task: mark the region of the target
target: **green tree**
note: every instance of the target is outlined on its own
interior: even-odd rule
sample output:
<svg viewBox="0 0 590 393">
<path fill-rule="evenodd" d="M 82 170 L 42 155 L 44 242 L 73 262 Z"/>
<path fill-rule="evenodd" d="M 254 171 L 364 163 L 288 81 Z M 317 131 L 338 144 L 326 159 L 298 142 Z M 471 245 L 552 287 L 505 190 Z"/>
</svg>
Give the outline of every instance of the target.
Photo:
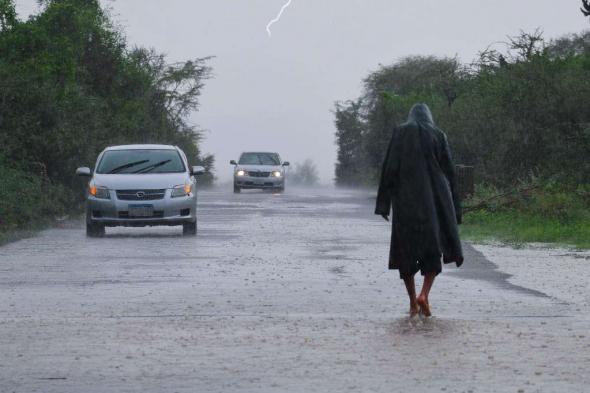
<svg viewBox="0 0 590 393">
<path fill-rule="evenodd" d="M 337 148 L 338 146 L 336 169 L 336 184 L 340 186 L 350 186 L 362 184 L 365 178 L 363 175 L 364 161 L 364 157 L 362 150 L 363 131 L 365 126 L 361 117 L 361 101 L 350 101 L 343 103 L 336 103 L 335 115 L 336 137 Z"/>
<path fill-rule="evenodd" d="M 352 111 L 350 106 L 336 110 L 337 143 L 341 151 L 351 151 L 351 144 L 362 147 L 355 158 L 355 167 L 339 155 L 337 166 L 337 182 L 345 181 L 349 184 L 375 184 L 390 134 L 395 126 L 403 121 L 411 105 L 417 102 L 427 102 L 431 108 L 437 123 L 448 135 L 457 162 L 476 166 L 476 179 L 502 187 L 508 187 L 531 177 L 555 180 L 568 183 L 590 183 L 590 161 L 586 159 L 590 151 L 590 112 L 584 110 L 584 104 L 590 95 L 590 52 L 588 42 L 589 32 L 559 38 L 548 43 L 544 40 L 540 31 L 510 37 L 505 50 L 484 50 L 475 64 L 462 65 L 456 59 L 421 56 L 409 57 L 371 73 L 365 80 L 365 91 L 356 104 L 356 110 Z M 347 115 L 361 125 L 354 137 L 341 137 L 346 125 L 354 122 L 345 122 Z M 354 171 L 361 167 L 364 177 Z"/>
<path fill-rule="evenodd" d="M 168 65 L 164 56 L 150 50 L 128 47 L 124 37 L 102 9 L 98 0 L 40 0 L 41 12 L 22 22 L 16 17 L 14 1 L 0 0 L 0 142 L 6 174 L 20 172 L 38 179 L 45 188 L 64 189 L 64 204 L 71 205 L 82 196 L 83 183 L 73 176 L 75 168 L 82 165 L 92 166 L 99 152 L 109 145 L 132 143 L 161 143 L 178 145 L 184 149 L 192 164 L 202 164 L 211 171 L 214 161 L 213 156 L 203 154 L 200 149 L 202 132 L 188 120 L 191 113 L 197 109 L 204 83 L 211 75 L 207 57 Z M 213 174 L 208 174 L 207 181 L 213 181 Z M 5 187 L 4 180 L 0 177 L 0 187 Z"/>
<path fill-rule="evenodd" d="M 14 26 L 16 23 L 16 14 L 15 5 L 13 0 L 0 0 L 0 32 L 7 30 Z"/>
</svg>

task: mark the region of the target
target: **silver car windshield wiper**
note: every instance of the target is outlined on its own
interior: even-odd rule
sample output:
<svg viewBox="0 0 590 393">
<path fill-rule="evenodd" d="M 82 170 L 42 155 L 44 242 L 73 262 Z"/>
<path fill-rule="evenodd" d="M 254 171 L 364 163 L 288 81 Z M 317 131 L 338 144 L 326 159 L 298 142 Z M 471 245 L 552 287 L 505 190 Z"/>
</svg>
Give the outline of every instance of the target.
<svg viewBox="0 0 590 393">
<path fill-rule="evenodd" d="M 164 160 L 154 164 L 147 167 L 145 167 L 134 172 L 136 174 L 148 173 L 159 167 L 171 162 L 171 161 L 169 158 L 168 160 Z"/>
<path fill-rule="evenodd" d="M 113 169 L 108 173 L 110 174 L 115 174 L 123 170 L 139 165 L 149 162 L 151 160 L 139 160 L 141 161 L 132 162 L 119 166 Z"/>
</svg>

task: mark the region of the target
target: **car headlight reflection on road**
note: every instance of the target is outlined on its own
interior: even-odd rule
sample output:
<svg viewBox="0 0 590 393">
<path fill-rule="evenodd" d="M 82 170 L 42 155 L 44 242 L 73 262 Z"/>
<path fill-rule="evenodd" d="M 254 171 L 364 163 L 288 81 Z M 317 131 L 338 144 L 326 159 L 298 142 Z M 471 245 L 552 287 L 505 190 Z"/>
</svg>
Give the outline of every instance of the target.
<svg viewBox="0 0 590 393">
<path fill-rule="evenodd" d="M 171 197 L 174 198 L 188 196 L 191 194 L 192 190 L 192 184 L 188 184 L 176 186 L 172 189 L 172 192 Z"/>
<path fill-rule="evenodd" d="M 246 172 L 244 170 L 241 170 L 237 171 L 236 175 L 239 177 L 241 177 L 246 176 Z"/>
<path fill-rule="evenodd" d="M 110 194 L 108 189 L 103 187 L 98 187 L 92 184 L 89 187 L 89 194 L 98 199 L 110 199 Z"/>
<path fill-rule="evenodd" d="M 273 173 L 272 171 L 272 176 L 278 178 L 282 177 L 282 173 L 279 171 L 274 171 Z"/>
</svg>

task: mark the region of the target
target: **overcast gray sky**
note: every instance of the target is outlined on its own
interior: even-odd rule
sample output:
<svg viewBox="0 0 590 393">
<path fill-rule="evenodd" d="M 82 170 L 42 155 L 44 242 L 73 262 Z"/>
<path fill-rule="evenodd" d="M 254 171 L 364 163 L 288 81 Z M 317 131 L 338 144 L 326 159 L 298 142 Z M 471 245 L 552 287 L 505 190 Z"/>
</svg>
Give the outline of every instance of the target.
<svg viewBox="0 0 590 393">
<path fill-rule="evenodd" d="M 130 44 L 154 48 L 167 54 L 170 62 L 213 55 L 214 79 L 209 81 L 203 93 L 200 111 L 194 115 L 194 122 L 208 130 L 203 150 L 217 155 L 216 173 L 222 181 L 231 177 L 230 159 L 237 159 L 241 150 L 274 150 L 293 163 L 309 158 L 316 162 L 323 182 L 332 181 L 336 153 L 332 110 L 335 100 L 354 99 L 361 93 L 361 79 L 379 66 L 411 54 L 457 55 L 464 61 L 473 61 L 477 52 L 522 30 L 531 31 L 540 26 L 548 39 L 590 27 L 579 11 L 580 0 L 294 0 L 274 27 L 271 39 L 264 28 L 288 0 L 104 0 L 103 4 L 111 8 L 115 19 L 123 28 Z M 35 0 L 16 0 L 20 15 L 25 16 L 37 9 Z"/>
</svg>

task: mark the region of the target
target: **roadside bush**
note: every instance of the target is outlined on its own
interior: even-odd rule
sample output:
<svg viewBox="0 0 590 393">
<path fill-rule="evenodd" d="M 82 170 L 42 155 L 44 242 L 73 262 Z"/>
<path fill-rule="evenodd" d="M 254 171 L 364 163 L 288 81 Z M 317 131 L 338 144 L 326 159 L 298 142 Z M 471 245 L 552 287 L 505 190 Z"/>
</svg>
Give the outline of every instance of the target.
<svg viewBox="0 0 590 393">
<path fill-rule="evenodd" d="M 549 183 L 543 187 L 533 195 L 531 202 L 525 209 L 531 213 L 550 218 L 557 219 L 561 222 L 565 223 L 574 221 L 588 215 L 589 211 L 589 207 L 585 202 L 583 198 L 575 188 L 565 186 L 553 183 Z"/>
<path fill-rule="evenodd" d="M 470 211 L 504 212 L 513 211 L 542 216 L 548 218 L 566 221 L 583 217 L 590 212 L 590 186 L 586 185 L 574 186 L 556 182 L 542 182 L 537 179 L 533 179 L 529 182 L 518 185 L 512 191 L 506 192 L 494 186 L 481 184 L 476 185 L 475 193 L 465 204 L 466 210 Z"/>
<path fill-rule="evenodd" d="M 20 228 L 34 228 L 41 225 L 51 218 L 64 214 L 65 208 L 71 201 L 71 195 L 63 187 L 52 184 L 46 177 L 34 175 L 17 168 L 10 167 L 5 159 L 0 156 L 0 233 Z"/>
<path fill-rule="evenodd" d="M 590 187 L 586 185 L 570 186 L 553 182 L 538 182 L 523 184 L 512 192 L 500 192 L 497 188 L 489 186 L 477 186 L 475 195 L 465 203 L 464 224 L 461 229 L 465 238 L 477 241 L 492 239 L 518 244 L 534 242 L 549 243 L 559 243 L 565 245 L 572 245 L 582 248 L 590 248 Z"/>
<path fill-rule="evenodd" d="M 590 31 L 552 41 L 545 41 L 539 31 L 530 34 L 524 33 L 510 39 L 507 47 L 502 50 L 484 50 L 474 64 L 461 64 L 456 58 L 424 56 L 411 56 L 379 68 L 365 77 L 363 94 L 356 101 L 336 102 L 335 115 L 337 153 L 336 180 L 338 185 L 376 185 L 387 145 L 394 126 L 405 121 L 410 106 L 417 102 L 426 102 L 431 108 L 437 124 L 447 133 L 456 163 L 475 166 L 476 181 L 488 183 L 507 190 L 515 186 L 522 180 L 533 176 L 545 179 L 558 179 L 560 183 L 577 184 L 590 184 L 590 162 L 587 158 L 590 147 L 590 111 L 581 109 L 590 94 L 590 50 L 586 43 L 590 41 Z"/>
</svg>

